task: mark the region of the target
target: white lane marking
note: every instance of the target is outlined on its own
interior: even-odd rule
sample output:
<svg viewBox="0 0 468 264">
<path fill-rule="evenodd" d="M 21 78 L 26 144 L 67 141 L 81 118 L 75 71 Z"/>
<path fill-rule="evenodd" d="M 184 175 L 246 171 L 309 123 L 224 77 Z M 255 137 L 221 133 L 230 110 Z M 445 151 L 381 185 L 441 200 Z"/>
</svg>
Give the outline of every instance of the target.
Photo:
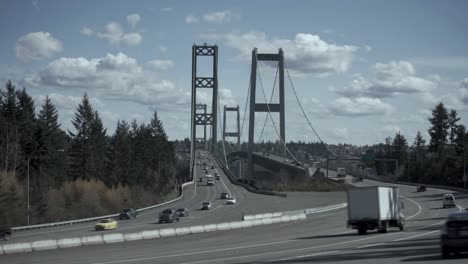
<svg viewBox="0 0 468 264">
<path fill-rule="evenodd" d="M 386 244 L 384 243 L 378 243 L 374 244 L 371 244 L 358 247 L 357 248 L 357 249 L 361 249 L 369 247 L 381 245 Z"/>
<path fill-rule="evenodd" d="M 457 206 L 459 210 L 459 211 L 463 211 L 466 209 L 460 206 L 461 205 L 457 205 Z"/>
<path fill-rule="evenodd" d="M 310 257 L 315 256 L 324 255 L 326 254 L 337 253 L 341 251 L 328 251 L 326 252 L 322 252 L 311 254 L 298 256 L 289 258 L 285 258 L 275 261 L 272 262 L 283 261 L 294 260 L 294 259 Z"/>
<path fill-rule="evenodd" d="M 231 192 L 227 186 L 221 176 L 220 179 L 222 183 L 226 189 L 229 195 L 229 197 L 232 197 L 232 193 Z"/>
<path fill-rule="evenodd" d="M 143 258 L 139 258 L 123 260 L 110 261 L 106 262 L 95 262 L 91 264 L 102 264 L 123 263 L 150 260 L 157 259 L 175 257 L 194 255 L 201 254 L 211 253 L 215 252 L 226 251 L 232 250 L 247 249 L 255 247 L 269 246 L 279 244 L 283 244 L 287 243 L 294 242 L 294 240 L 285 240 L 287 241 L 282 241 L 252 245 L 234 247 L 217 249 L 211 250 L 199 251 L 195 252 L 183 253 L 169 255 L 163 256 L 159 256 Z"/>
<path fill-rule="evenodd" d="M 417 228 L 414 230 L 418 230 L 425 229 L 432 226 L 439 225 L 445 222 L 446 221 L 441 221 L 436 223 L 423 227 Z"/>
<path fill-rule="evenodd" d="M 409 198 L 402 196 L 401 197 L 405 199 L 406 199 L 411 202 L 417 205 L 415 206 L 418 206 L 418 212 L 406 218 L 406 220 L 410 219 L 418 215 L 422 212 L 422 207 L 415 201 Z"/>
<path fill-rule="evenodd" d="M 420 234 L 415 235 L 408 237 L 398 239 L 394 240 L 393 241 L 393 242 L 397 242 L 406 240 L 411 239 L 417 237 L 428 235 L 436 232 L 439 232 L 439 230 L 434 230 L 436 231 L 432 231 Z"/>
<path fill-rule="evenodd" d="M 223 206 L 222 204 L 220 205 L 219 205 L 216 207 L 210 210 L 213 211 Z"/>
<path fill-rule="evenodd" d="M 356 231 L 347 231 L 345 232 L 341 232 L 333 234 L 331 235 L 334 236 L 339 235 L 343 235 L 353 233 Z"/>
</svg>

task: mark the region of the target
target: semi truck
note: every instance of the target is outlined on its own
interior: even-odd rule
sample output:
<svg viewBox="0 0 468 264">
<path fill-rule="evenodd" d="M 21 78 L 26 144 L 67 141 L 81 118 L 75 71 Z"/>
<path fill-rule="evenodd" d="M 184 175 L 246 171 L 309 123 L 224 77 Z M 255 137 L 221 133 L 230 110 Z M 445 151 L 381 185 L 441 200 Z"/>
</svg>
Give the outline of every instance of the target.
<svg viewBox="0 0 468 264">
<path fill-rule="evenodd" d="M 338 168 L 337 171 L 337 177 L 342 178 L 340 177 L 345 177 L 346 175 L 346 169 L 344 168 Z"/>
<path fill-rule="evenodd" d="M 398 187 L 389 187 L 372 186 L 368 187 L 360 187 L 349 189 L 347 193 L 348 205 L 348 219 L 347 224 L 348 228 L 357 229 L 359 235 L 366 235 L 368 230 L 376 230 L 382 233 L 386 233 L 389 227 L 396 227 L 403 231 L 405 219 L 401 211 L 404 205 L 400 200 Z"/>
</svg>

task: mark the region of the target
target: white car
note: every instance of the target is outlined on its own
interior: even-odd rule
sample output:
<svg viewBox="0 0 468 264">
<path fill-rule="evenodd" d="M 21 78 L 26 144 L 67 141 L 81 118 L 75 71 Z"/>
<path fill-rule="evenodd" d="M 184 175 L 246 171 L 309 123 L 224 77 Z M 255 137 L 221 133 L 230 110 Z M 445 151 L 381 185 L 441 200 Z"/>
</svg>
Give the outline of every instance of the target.
<svg viewBox="0 0 468 264">
<path fill-rule="evenodd" d="M 234 197 L 228 197 L 226 200 L 226 204 L 236 204 L 236 198 Z"/>
<path fill-rule="evenodd" d="M 453 194 L 444 194 L 443 199 L 443 208 L 450 207 L 456 207 L 455 200 L 455 198 Z"/>
<path fill-rule="evenodd" d="M 212 203 L 210 202 L 203 202 L 201 208 L 201 210 L 210 210 L 212 206 Z"/>
</svg>

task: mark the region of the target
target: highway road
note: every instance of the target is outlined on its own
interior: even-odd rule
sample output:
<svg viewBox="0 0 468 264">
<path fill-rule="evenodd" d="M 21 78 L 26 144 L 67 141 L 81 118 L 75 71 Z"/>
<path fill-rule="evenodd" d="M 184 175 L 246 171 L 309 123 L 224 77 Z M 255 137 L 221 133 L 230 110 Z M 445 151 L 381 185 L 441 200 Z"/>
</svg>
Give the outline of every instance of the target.
<svg viewBox="0 0 468 264">
<path fill-rule="evenodd" d="M 448 260 L 440 260 L 439 229 L 448 213 L 468 207 L 468 195 L 456 193 L 458 208 L 445 209 L 441 208 L 441 195 L 449 191 L 428 188 L 427 192 L 417 193 L 415 187 L 398 185 L 405 204 L 404 213 L 407 219 L 404 232 L 393 229 L 384 234 L 372 232 L 365 236 L 359 236 L 355 230 L 346 229 L 347 210 L 345 209 L 310 215 L 307 220 L 303 221 L 216 232 L 122 243 L 102 245 L 20 254 L 0 256 L 1 263 L 88 263 L 97 264 L 126 263 L 182 263 L 186 264 L 207 263 L 309 263 L 313 262 L 324 263 L 394 263 L 398 262 L 423 263 L 466 263 L 468 256 L 464 255 Z M 218 214 L 228 213 L 232 210 L 223 211 L 224 206 L 208 214 L 216 220 L 224 218 Z M 357 185 L 364 186 L 371 185 L 392 186 L 396 185 L 365 180 Z M 250 200 L 248 195 L 240 202 L 248 208 L 249 204 L 256 204 L 257 200 Z M 324 193 L 320 195 L 333 197 L 340 195 L 333 193 Z M 323 196 L 324 204 L 334 203 Z M 242 189 L 237 189 L 237 195 L 242 196 Z M 268 196 L 264 199 L 280 199 Z M 305 207 L 314 207 L 312 203 Z M 204 194 L 208 197 L 214 194 Z"/>
<path fill-rule="evenodd" d="M 288 193 L 288 197 L 266 196 L 248 192 L 243 188 L 232 184 L 224 173 L 207 153 L 203 154 L 204 160 L 200 160 L 201 153 L 197 153 L 197 161 L 202 165 L 197 165 L 195 169 L 195 183 L 185 188 L 183 198 L 173 203 L 140 213 L 136 219 L 126 220 L 120 220 L 118 230 L 105 232 L 131 232 L 172 227 L 180 227 L 242 220 L 242 214 L 251 214 L 273 212 L 316 207 L 341 203 L 345 201 L 345 194 L 341 192 L 327 193 L 294 192 Z M 94 231 L 95 222 L 85 223 L 15 232 L 11 241 L 0 241 L 0 244 L 37 241 L 39 240 L 69 238 L 103 233 Z M 158 224 L 158 213 L 167 208 L 188 208 L 190 216 L 182 218 L 178 223 Z M 216 167 L 221 176 L 221 180 L 216 180 L 214 186 L 207 186 L 202 162 L 207 162 L 210 173 L 214 175 L 211 164 Z M 225 205 L 225 200 L 220 199 L 221 192 L 228 192 L 237 199 L 237 205 Z M 198 210 L 204 201 L 209 201 L 213 203 L 213 209 L 209 211 Z M 202 182 L 197 182 L 199 177 L 204 178 Z"/>
</svg>

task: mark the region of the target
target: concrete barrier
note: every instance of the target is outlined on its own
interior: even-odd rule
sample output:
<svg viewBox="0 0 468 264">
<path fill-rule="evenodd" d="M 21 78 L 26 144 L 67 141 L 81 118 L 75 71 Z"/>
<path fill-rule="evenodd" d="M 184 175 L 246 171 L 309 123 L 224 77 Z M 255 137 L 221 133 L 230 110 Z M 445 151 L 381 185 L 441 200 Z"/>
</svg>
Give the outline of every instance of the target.
<svg viewBox="0 0 468 264">
<path fill-rule="evenodd" d="M 299 220 L 299 219 L 298 215 L 290 215 L 290 221 L 295 221 Z"/>
<path fill-rule="evenodd" d="M 80 238 L 64 238 L 66 239 L 61 239 L 57 240 L 58 249 L 59 248 L 64 248 L 77 247 L 82 245 L 81 240 Z"/>
<path fill-rule="evenodd" d="M 81 241 L 82 245 L 88 245 L 103 244 L 104 242 L 102 235 L 93 235 L 91 236 L 87 236 L 81 237 Z"/>
<path fill-rule="evenodd" d="M 178 227 L 180 228 L 176 228 L 175 231 L 175 232 L 177 236 L 189 234 L 191 233 L 190 230 L 190 228 L 186 227 Z"/>
<path fill-rule="evenodd" d="M 281 216 L 281 222 L 290 222 L 291 220 L 290 216 L 288 215 L 283 215 L 285 216 Z"/>
<path fill-rule="evenodd" d="M 306 220 L 307 218 L 306 214 L 299 214 L 299 218 L 298 216 L 299 219 L 297 220 Z"/>
<path fill-rule="evenodd" d="M 219 223 L 221 224 L 217 224 L 217 230 L 221 231 L 226 230 L 227 230 L 231 229 L 229 223 Z"/>
<path fill-rule="evenodd" d="M 242 222 L 236 221 L 234 222 L 230 222 L 229 225 L 231 229 L 236 229 L 244 227 L 242 226 Z"/>
<path fill-rule="evenodd" d="M 265 218 L 261 219 L 263 225 L 267 225 L 272 224 L 272 218 Z"/>
<path fill-rule="evenodd" d="M 148 239 L 159 238 L 160 236 L 159 230 L 146 230 L 141 232 L 143 239 Z"/>
<path fill-rule="evenodd" d="M 13 244 L 4 244 L 3 246 L 3 250 L 4 254 L 19 253 L 27 252 L 31 252 L 32 251 L 32 247 L 31 243 L 15 243 Z"/>
<path fill-rule="evenodd" d="M 206 224 L 208 225 L 204 225 L 205 232 L 207 232 L 216 231 L 217 229 L 217 224 Z"/>
<path fill-rule="evenodd" d="M 124 241 L 124 237 L 122 233 L 113 233 L 109 234 L 105 234 L 103 235 L 103 239 L 104 243 L 108 244 L 111 243 L 115 243 L 122 242 Z"/>
<path fill-rule="evenodd" d="M 36 241 L 31 243 L 31 246 L 34 251 L 39 251 L 43 250 L 56 249 L 58 248 L 57 241 L 55 240 L 43 240 L 41 241 Z"/>
<path fill-rule="evenodd" d="M 251 220 L 246 220 L 248 221 L 243 221 L 241 222 L 242 228 L 252 227 L 253 225 L 253 224 Z"/>
<path fill-rule="evenodd" d="M 281 223 L 282 221 L 281 222 L 281 217 L 275 217 L 270 220 L 272 220 L 272 224 Z"/>
<path fill-rule="evenodd" d="M 191 226 L 190 228 L 189 226 L 190 232 L 190 233 L 194 234 L 198 233 L 202 233 L 205 232 L 204 226 Z"/>
<path fill-rule="evenodd" d="M 256 220 L 252 220 L 252 226 L 264 225 L 263 224 L 263 223 L 262 219 L 254 219 Z"/>
<path fill-rule="evenodd" d="M 174 228 L 166 228 L 164 229 L 160 229 L 159 232 L 160 237 L 165 237 L 174 236 L 176 235 L 175 230 Z"/>
<path fill-rule="evenodd" d="M 129 241 L 142 240 L 143 238 L 142 232 L 137 232 L 135 233 L 125 233 L 124 235 L 124 239 L 125 241 Z"/>
</svg>

